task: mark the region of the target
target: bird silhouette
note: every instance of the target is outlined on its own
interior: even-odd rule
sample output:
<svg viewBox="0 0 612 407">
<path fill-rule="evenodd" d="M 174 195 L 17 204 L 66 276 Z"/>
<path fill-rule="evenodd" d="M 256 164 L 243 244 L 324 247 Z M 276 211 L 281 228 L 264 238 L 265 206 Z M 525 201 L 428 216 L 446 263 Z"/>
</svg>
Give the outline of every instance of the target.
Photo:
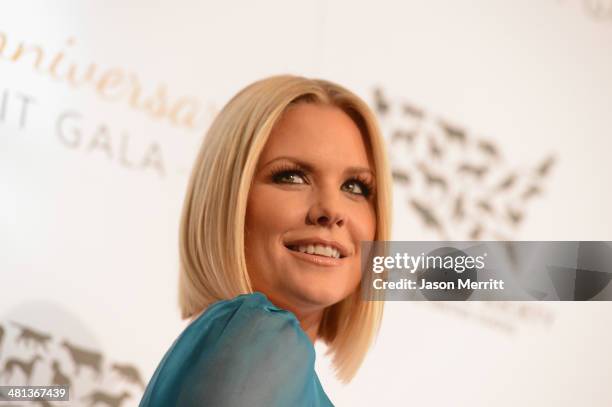
<svg viewBox="0 0 612 407">
<path fill-rule="evenodd" d="M 378 113 L 384 116 L 385 115 L 387 114 L 390 108 L 389 104 L 383 94 L 383 93 L 382 89 L 378 88 L 377 87 L 374 91 L 375 106 Z"/>
<path fill-rule="evenodd" d="M 483 230 L 482 226 L 480 224 L 476 224 L 472 229 L 470 233 L 470 239 L 473 240 L 479 240 L 482 234 Z"/>
<path fill-rule="evenodd" d="M 392 146 L 392 151 L 405 145 L 409 153 L 400 158 L 402 166 L 392 168 L 393 181 L 399 186 L 410 188 L 410 200 L 405 202 L 422 222 L 424 227 L 434 231 L 442 238 L 448 232 L 476 240 L 490 237 L 500 230 L 510 233 L 523 222 L 526 216 L 528 203 L 534 198 L 544 194 L 543 178 L 550 174 L 557 159 L 555 154 L 551 154 L 525 169 L 508 163 L 501 146 L 492 139 L 476 137 L 461 124 L 432 113 L 421 107 L 405 100 L 397 101 L 387 97 L 383 87 L 377 87 L 373 93 L 373 105 L 391 134 L 387 138 Z M 443 195 L 432 195 L 439 190 Z"/>
<path fill-rule="evenodd" d="M 499 152 L 498 150 L 493 143 L 490 142 L 485 140 L 479 140 L 477 144 L 478 148 L 482 151 L 488 155 L 493 158 L 499 158 Z"/>
<path fill-rule="evenodd" d="M 409 184 L 411 180 L 410 175 L 406 172 L 402 170 L 397 169 L 393 169 L 392 172 L 393 179 L 403 184 Z"/>
<path fill-rule="evenodd" d="M 425 164 L 421 162 L 417 166 L 423 175 L 426 183 L 428 187 L 438 186 L 446 193 L 448 186 L 446 179 L 438 175 L 433 173 Z"/>
<path fill-rule="evenodd" d="M 538 166 L 536 171 L 539 176 L 543 177 L 547 176 L 555 162 L 556 161 L 555 156 L 552 155 L 547 158 Z"/>
<path fill-rule="evenodd" d="M 458 195 L 455 200 L 454 206 L 453 215 L 455 219 L 460 220 L 465 216 L 464 203 L 464 199 L 463 195 Z"/>
<path fill-rule="evenodd" d="M 464 162 L 458 166 L 457 171 L 462 174 L 467 174 L 472 175 L 478 179 L 482 179 L 484 175 L 488 173 L 489 168 L 484 165 L 479 166 Z"/>
<path fill-rule="evenodd" d="M 430 155 L 435 158 L 438 159 L 442 158 L 443 154 L 443 151 L 439 144 L 436 141 L 433 136 L 430 135 L 429 139 L 428 137 L 429 149 Z"/>
<path fill-rule="evenodd" d="M 404 142 L 408 144 L 412 143 L 417 135 L 417 132 L 415 131 L 404 130 L 400 129 L 396 129 L 393 133 L 392 138 L 392 143 L 400 142 Z"/>
<path fill-rule="evenodd" d="M 507 213 L 508 217 L 513 225 L 518 225 L 523 219 L 523 214 L 517 210 L 511 208 L 507 208 Z"/>
<path fill-rule="evenodd" d="M 502 191 L 510 189 L 515 183 L 517 180 L 517 175 L 515 174 L 510 174 L 500 182 L 496 188 L 497 191 Z"/>
<path fill-rule="evenodd" d="M 491 204 L 485 200 L 483 199 L 482 199 L 478 201 L 477 200 L 476 207 L 490 214 L 494 214 L 494 210 Z"/>
<path fill-rule="evenodd" d="M 444 131 L 447 139 L 452 142 L 457 142 L 462 145 L 465 145 L 467 138 L 465 131 L 457 127 L 451 125 L 441 120 L 437 121 L 441 127 Z"/>
<path fill-rule="evenodd" d="M 524 202 L 525 201 L 533 197 L 542 193 L 541 189 L 537 185 L 533 185 L 526 189 L 521 196 Z"/>
<path fill-rule="evenodd" d="M 442 225 L 433 211 L 432 208 L 429 207 L 415 199 L 412 199 L 410 202 L 412 206 L 419 215 L 425 224 L 441 232 L 443 231 Z"/>
<path fill-rule="evenodd" d="M 421 119 L 424 117 L 424 111 L 413 105 L 408 103 L 404 103 L 402 106 L 402 111 L 404 115 L 408 115 L 416 118 Z"/>
</svg>

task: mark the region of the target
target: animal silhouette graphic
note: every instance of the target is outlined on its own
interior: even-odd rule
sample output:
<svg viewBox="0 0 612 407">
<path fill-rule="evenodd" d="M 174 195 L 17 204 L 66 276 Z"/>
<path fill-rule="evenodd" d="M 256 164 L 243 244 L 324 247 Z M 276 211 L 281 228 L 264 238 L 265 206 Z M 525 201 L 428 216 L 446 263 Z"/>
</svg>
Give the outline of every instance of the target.
<svg viewBox="0 0 612 407">
<path fill-rule="evenodd" d="M 484 140 L 480 140 L 477 145 L 477 146 L 480 150 L 488 155 L 492 158 L 499 158 L 499 153 L 495 145 L 492 143 L 488 141 Z"/>
<path fill-rule="evenodd" d="M 75 374 L 79 375 L 80 367 L 83 366 L 87 366 L 93 369 L 96 373 L 97 377 L 99 377 L 101 373 L 103 359 L 103 355 L 101 353 L 81 348 L 69 343 L 67 340 L 63 340 L 60 345 L 67 350 L 75 366 Z"/>
<path fill-rule="evenodd" d="M 3 370 L 0 372 L 0 376 L 5 376 L 8 378 L 4 381 L 8 382 L 11 380 L 13 373 L 16 368 L 20 369 L 25 377 L 26 385 L 29 385 L 35 364 L 43 358 L 39 355 L 34 355 L 29 361 L 25 361 L 17 358 L 9 358 L 5 361 Z"/>
<path fill-rule="evenodd" d="M 465 216 L 464 203 L 464 199 L 463 195 L 460 195 L 456 197 L 454 206 L 453 215 L 456 219 L 461 219 Z"/>
<path fill-rule="evenodd" d="M 407 196 L 406 204 L 426 229 L 433 230 L 442 240 L 479 240 L 483 239 L 512 240 L 512 236 L 526 219 L 528 205 L 533 199 L 545 195 L 544 184 L 557 160 L 556 154 L 548 154 L 544 159 L 524 168 L 515 165 L 506 158 L 496 142 L 491 139 L 475 136 L 463 125 L 401 100 L 393 100 L 379 87 L 373 95 L 383 131 L 388 134 L 391 169 L 394 181 Z M 508 257 L 514 255 L 508 251 Z"/>
<path fill-rule="evenodd" d="M 538 166 L 537 170 L 537 174 L 541 177 L 547 176 L 549 173 L 556 160 L 555 156 L 553 155 L 552 155 L 547 158 Z"/>
<path fill-rule="evenodd" d="M 470 239 L 473 240 L 479 240 L 483 230 L 482 229 L 481 225 L 477 224 L 479 225 L 474 226 L 470 233 Z"/>
<path fill-rule="evenodd" d="M 101 391 L 94 391 L 88 395 L 81 398 L 81 400 L 85 401 L 89 401 L 88 405 L 91 407 L 95 406 L 99 403 L 103 403 L 108 406 L 113 407 L 120 407 L 124 400 L 131 397 L 131 394 L 125 391 L 117 395 L 112 395 L 108 393 Z"/>
<path fill-rule="evenodd" d="M 65 386 L 69 388 L 71 405 L 80 406 L 93 406 L 102 407 L 127 405 L 126 398 L 132 400 L 147 387 L 137 366 L 128 362 L 105 364 L 102 353 L 91 348 L 87 349 L 68 337 L 60 337 L 61 341 L 53 339 L 49 340 L 46 334 L 37 327 L 14 323 L 19 329 L 12 329 L 13 321 L 7 321 L 0 321 L 0 345 L 20 336 L 20 341 L 26 341 L 30 347 L 37 340 L 37 348 L 46 348 L 43 344 L 47 342 L 49 358 L 38 351 L 32 358 L 28 353 L 25 357 L 19 353 L 12 355 L 7 354 L 0 362 L 0 384 L 19 385 L 27 384 Z M 99 379 L 103 375 L 107 375 L 112 372 L 120 379 L 109 383 L 101 383 L 97 386 L 91 387 L 95 379 Z M 34 406 L 51 407 L 66 404 L 37 399 L 25 404 Z M 76 376 L 84 367 L 89 367 L 94 373 L 93 378 L 88 375 Z"/>
<path fill-rule="evenodd" d="M 412 116 L 415 118 L 422 119 L 424 115 L 424 111 L 421 109 L 409 103 L 404 103 L 402 106 L 402 111 L 404 115 L 407 115 Z"/>
<path fill-rule="evenodd" d="M 514 185 L 517 180 L 517 178 L 516 174 L 509 174 L 504 180 L 500 182 L 500 183 L 497 187 L 497 191 L 501 191 L 506 190 L 510 188 Z"/>
<path fill-rule="evenodd" d="M 59 361 L 54 359 L 52 362 L 52 367 L 53 375 L 51 380 L 51 384 L 54 385 L 73 387 L 70 378 L 61 371 Z"/>
<path fill-rule="evenodd" d="M 375 101 L 375 105 L 377 112 L 383 115 L 386 114 L 389 109 L 389 105 L 384 96 L 381 89 L 375 89 L 374 93 Z"/>
<path fill-rule="evenodd" d="M 431 208 L 420 202 L 414 199 L 410 202 L 413 207 L 421 217 L 424 222 L 429 226 L 437 230 L 438 230 L 442 233 L 443 232 L 442 227 L 436 215 Z"/>
<path fill-rule="evenodd" d="M 428 141 L 429 143 L 429 152 L 432 157 L 438 159 L 442 158 L 444 152 L 439 143 L 432 137 L 430 137 Z"/>
<path fill-rule="evenodd" d="M 465 131 L 456 126 L 450 124 L 439 119 L 439 124 L 440 124 L 449 142 L 456 142 L 463 146 L 467 141 L 467 137 Z"/>
<path fill-rule="evenodd" d="M 538 195 L 542 192 L 540 188 L 536 185 L 531 185 L 522 195 L 522 199 L 525 201 L 533 197 Z"/>
<path fill-rule="evenodd" d="M 523 214 L 517 210 L 512 208 L 507 208 L 507 215 L 513 225 L 517 225 L 521 223 L 523 219 Z"/>
<path fill-rule="evenodd" d="M 393 169 L 392 174 L 393 179 L 403 184 L 407 184 L 410 183 L 410 175 L 406 172 L 402 170 L 394 170 Z"/>
<path fill-rule="evenodd" d="M 393 133 L 392 140 L 393 142 L 402 141 L 404 141 L 408 143 L 412 143 L 417 135 L 418 134 L 414 131 L 401 130 L 397 130 Z"/>
<path fill-rule="evenodd" d="M 20 329 L 20 333 L 16 339 L 16 343 L 24 342 L 28 347 L 32 341 L 35 346 L 41 346 L 46 352 L 48 349 L 47 344 L 51 339 L 51 335 L 40 332 L 33 329 L 20 323 L 11 321 L 11 323 Z"/>
<path fill-rule="evenodd" d="M 133 365 L 125 364 L 113 363 L 111 366 L 111 370 L 116 372 L 125 380 L 130 383 L 138 384 L 144 390 L 145 385 L 143 380 L 138 370 Z"/>
<path fill-rule="evenodd" d="M 419 163 L 418 166 L 424 177 L 426 184 L 430 187 L 439 186 L 443 192 L 447 192 L 448 186 L 447 181 L 442 177 L 438 175 L 433 173 L 424 163 Z"/>
<path fill-rule="evenodd" d="M 488 171 L 488 167 L 483 165 L 479 166 L 468 163 L 464 163 L 460 165 L 457 169 L 459 173 L 472 175 L 480 181 Z"/>
<path fill-rule="evenodd" d="M 494 210 L 492 206 L 488 201 L 483 199 L 484 200 L 481 200 L 477 201 L 476 206 L 481 210 L 487 213 L 492 214 L 494 213 Z"/>
</svg>

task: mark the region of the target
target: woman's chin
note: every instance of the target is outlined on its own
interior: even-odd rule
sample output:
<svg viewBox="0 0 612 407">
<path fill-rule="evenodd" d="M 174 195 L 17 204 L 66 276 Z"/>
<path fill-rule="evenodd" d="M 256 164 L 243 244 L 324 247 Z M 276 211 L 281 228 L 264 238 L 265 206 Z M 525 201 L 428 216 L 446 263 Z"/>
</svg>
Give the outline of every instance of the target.
<svg viewBox="0 0 612 407">
<path fill-rule="evenodd" d="M 326 308 L 341 301 L 351 294 L 338 287 L 334 287 L 329 285 L 325 285 L 324 284 L 306 287 L 300 287 L 298 290 L 298 295 L 302 300 L 302 301 L 307 303 L 314 307 L 321 308 Z"/>
</svg>

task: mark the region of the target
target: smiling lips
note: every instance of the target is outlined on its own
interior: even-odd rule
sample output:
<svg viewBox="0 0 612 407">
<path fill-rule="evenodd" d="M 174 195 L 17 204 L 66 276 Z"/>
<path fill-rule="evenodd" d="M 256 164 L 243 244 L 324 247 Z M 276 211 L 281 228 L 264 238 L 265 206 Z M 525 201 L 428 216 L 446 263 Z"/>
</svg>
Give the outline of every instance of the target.
<svg viewBox="0 0 612 407">
<path fill-rule="evenodd" d="M 291 253 L 300 259 L 322 266 L 336 266 L 342 264 L 342 259 L 347 256 L 347 252 L 345 248 L 336 242 L 323 241 L 316 239 L 318 240 L 305 240 L 292 242 L 285 245 Z"/>
<path fill-rule="evenodd" d="M 308 245 L 293 245 L 289 247 L 290 249 L 299 251 L 299 252 L 317 255 L 328 257 L 337 258 L 341 258 L 340 252 L 335 248 L 331 246 L 327 246 L 318 244 L 314 245 L 310 244 Z"/>
<path fill-rule="evenodd" d="M 340 266 L 343 262 L 343 258 L 326 257 L 326 256 L 315 254 L 311 254 L 304 252 L 297 251 L 290 248 L 287 248 L 290 253 L 295 256 L 299 259 L 321 266 Z"/>
</svg>

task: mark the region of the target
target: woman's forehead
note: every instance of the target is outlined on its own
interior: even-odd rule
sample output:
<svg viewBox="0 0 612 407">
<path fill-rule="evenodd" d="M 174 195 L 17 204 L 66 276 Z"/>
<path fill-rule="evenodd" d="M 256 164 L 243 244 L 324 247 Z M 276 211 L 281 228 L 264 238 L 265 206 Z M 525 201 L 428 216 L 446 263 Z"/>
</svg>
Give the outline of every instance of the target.
<svg viewBox="0 0 612 407">
<path fill-rule="evenodd" d="M 292 157 L 311 164 L 320 166 L 361 167 L 371 168 L 366 142 L 358 127 L 348 115 L 339 108 L 325 105 L 301 104 L 288 110 L 278 122 L 272 131 L 261 155 L 260 161 L 264 166 L 270 161 L 282 157 Z"/>
</svg>

